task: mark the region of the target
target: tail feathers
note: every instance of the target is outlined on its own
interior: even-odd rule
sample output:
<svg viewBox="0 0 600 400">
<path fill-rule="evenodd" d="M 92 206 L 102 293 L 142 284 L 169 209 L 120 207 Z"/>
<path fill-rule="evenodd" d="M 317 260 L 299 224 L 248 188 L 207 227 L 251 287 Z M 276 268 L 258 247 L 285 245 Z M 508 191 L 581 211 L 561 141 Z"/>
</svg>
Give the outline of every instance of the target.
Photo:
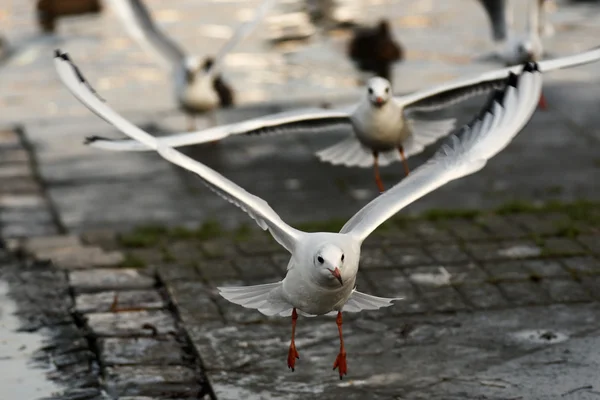
<svg viewBox="0 0 600 400">
<path fill-rule="evenodd" d="M 451 119 L 433 120 L 424 120 L 412 119 L 408 122 L 411 124 L 411 131 L 412 133 L 403 145 L 406 158 L 422 152 L 426 146 L 432 144 L 441 138 L 450 134 L 454 130 L 456 123 L 456 119 L 452 118 Z"/>
<path fill-rule="evenodd" d="M 373 156 L 371 151 L 363 146 L 361 144 L 354 136 L 351 136 L 323 150 L 318 151 L 316 155 L 321 161 L 330 163 L 334 165 L 343 165 L 349 167 L 360 167 L 365 168 L 373 166 Z"/>
<path fill-rule="evenodd" d="M 384 307 L 388 307 L 393 305 L 392 301 L 401 300 L 404 298 L 386 298 L 369 295 L 355 290 L 350 297 L 343 307 L 343 312 L 359 312 L 363 310 L 375 310 Z"/>
<path fill-rule="evenodd" d="M 279 315 L 280 316 L 290 316 L 293 308 L 281 295 L 281 282 L 273 283 L 252 286 L 232 287 L 221 287 L 217 288 L 220 295 L 232 303 L 240 305 L 246 308 L 256 309 L 263 314 L 269 316 Z"/>
<path fill-rule="evenodd" d="M 367 168 L 372 166 L 374 161 L 372 150 L 362 145 L 354 136 L 351 136 L 323 150 L 318 151 L 316 155 L 321 161 L 330 163 L 334 165 L 341 165 L 349 167 L 358 167 Z M 409 137 L 403 144 L 404 152 L 406 157 L 410 157 L 423 151 L 425 147 L 446 136 L 452 132 L 456 123 L 456 119 L 445 119 L 432 121 L 412 119 L 410 121 L 412 134 Z M 401 161 L 401 157 L 397 149 L 379 152 L 378 164 L 383 167 L 396 162 Z"/>
</svg>

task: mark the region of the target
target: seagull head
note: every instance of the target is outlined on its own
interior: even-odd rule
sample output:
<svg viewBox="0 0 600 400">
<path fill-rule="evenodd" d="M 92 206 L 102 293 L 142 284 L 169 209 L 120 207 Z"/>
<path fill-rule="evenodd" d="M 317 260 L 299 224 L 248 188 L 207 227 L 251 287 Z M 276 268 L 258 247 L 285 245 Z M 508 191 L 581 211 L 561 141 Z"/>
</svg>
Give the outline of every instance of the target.
<svg viewBox="0 0 600 400">
<path fill-rule="evenodd" d="M 318 274 L 320 279 L 329 282 L 333 282 L 337 281 L 343 287 L 342 271 L 344 263 L 345 257 L 343 250 L 337 246 L 331 244 L 327 244 L 319 249 L 314 256 L 314 265 Z"/>
<path fill-rule="evenodd" d="M 374 77 L 369 80 L 367 86 L 367 95 L 368 99 L 372 105 L 379 108 L 386 104 L 392 96 L 391 90 L 391 86 L 389 81 L 383 78 L 379 77 Z"/>
</svg>

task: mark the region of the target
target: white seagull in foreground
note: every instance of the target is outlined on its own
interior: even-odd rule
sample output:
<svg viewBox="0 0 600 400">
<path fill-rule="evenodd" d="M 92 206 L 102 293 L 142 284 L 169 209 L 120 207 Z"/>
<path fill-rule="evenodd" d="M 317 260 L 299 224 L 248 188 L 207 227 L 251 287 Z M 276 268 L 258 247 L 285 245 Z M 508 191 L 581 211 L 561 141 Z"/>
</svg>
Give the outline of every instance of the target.
<svg viewBox="0 0 600 400">
<path fill-rule="evenodd" d="M 165 159 L 197 174 L 209 188 L 247 213 L 281 245 L 291 254 L 285 278 L 279 282 L 253 286 L 219 288 L 220 294 L 229 301 L 250 308 L 257 309 L 265 315 L 292 316 L 292 337 L 287 359 L 288 367 L 294 369 L 298 353 L 295 346 L 294 336 L 298 312 L 309 316 L 336 313 L 340 342 L 340 350 L 333 367 L 339 369 L 340 378 L 347 373 L 346 353 L 342 333 L 342 311 L 356 312 L 390 306 L 396 298 L 380 298 L 356 291 L 356 282 L 362 242 L 380 225 L 406 206 L 448 182 L 481 170 L 489 159 L 505 148 L 529 120 L 535 109 L 541 92 L 542 76 L 536 64 L 530 62 L 524 66 L 520 75 L 510 74 L 505 89 L 497 92 L 475 120 L 462 128 L 460 136 L 453 136 L 431 159 L 389 190 L 366 205 L 345 224 L 339 233 L 309 233 L 298 230 L 285 223 L 263 199 L 253 195 L 215 171 L 163 143 L 124 119 L 98 98 L 79 70 L 70 60 L 67 54 L 56 51 L 55 64 L 60 78 L 76 98 L 92 111 L 125 134 L 156 151 Z"/>
<path fill-rule="evenodd" d="M 484 73 L 474 77 L 461 79 L 399 97 L 392 97 L 389 83 L 380 77 L 371 79 L 362 99 L 357 104 L 347 108 L 331 109 L 306 109 L 269 115 L 237 123 L 219 126 L 196 132 L 176 134 L 156 139 L 159 143 L 171 147 L 177 147 L 216 141 L 232 135 L 247 135 L 267 133 L 323 132 L 341 128 L 348 130 L 349 136 L 340 142 L 318 152 L 317 156 L 323 161 L 337 165 L 365 167 L 375 166 L 375 180 L 382 193 L 383 185 L 379 176 L 378 165 L 386 165 L 402 159 L 407 173 L 406 158 L 419 153 L 426 147 L 451 132 L 455 123 L 454 119 L 427 121 L 413 118 L 412 111 L 428 111 L 440 109 L 457 103 L 466 99 L 504 86 L 509 73 L 520 71 L 519 65 Z M 543 72 L 594 62 L 600 60 L 600 47 L 580 54 L 539 62 L 539 68 Z M 117 151 L 148 151 L 148 147 L 134 140 L 114 140 L 95 136 L 87 138 L 86 143 L 98 148 Z"/>
<path fill-rule="evenodd" d="M 274 4 L 276 0 L 264 0 L 257 10 L 253 19 L 241 25 L 230 40 L 223 46 L 215 58 L 206 58 L 202 61 L 199 57 L 189 56 L 156 26 L 148 10 L 141 0 L 111 0 L 111 5 L 122 21 L 130 36 L 134 39 L 143 47 L 158 57 L 162 64 L 171 70 L 176 97 L 180 106 L 189 116 L 189 130 L 195 130 L 195 114 L 211 111 L 219 106 L 226 107 L 233 105 L 233 92 L 224 82 L 219 75 L 225 56 L 240 42 L 249 35 L 257 24 Z"/>
</svg>

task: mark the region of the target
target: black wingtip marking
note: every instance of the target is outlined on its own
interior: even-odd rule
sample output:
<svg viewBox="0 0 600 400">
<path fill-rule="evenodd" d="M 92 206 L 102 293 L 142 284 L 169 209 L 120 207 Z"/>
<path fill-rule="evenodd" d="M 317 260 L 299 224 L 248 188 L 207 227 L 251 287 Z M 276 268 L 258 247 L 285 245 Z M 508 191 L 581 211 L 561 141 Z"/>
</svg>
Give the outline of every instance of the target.
<svg viewBox="0 0 600 400">
<path fill-rule="evenodd" d="M 507 80 L 507 87 L 510 86 L 517 88 L 518 79 L 518 75 L 512 72 L 510 72 L 508 77 Z"/>
<path fill-rule="evenodd" d="M 60 56 L 61 58 L 69 63 L 73 70 L 80 83 L 84 84 L 102 103 L 107 101 L 98 94 L 98 93 L 91 85 L 86 79 L 83 74 L 74 62 L 69 57 L 68 53 L 61 53 Z M 57 54 L 61 51 L 57 50 Z"/>
<path fill-rule="evenodd" d="M 539 68 L 536 62 L 526 62 L 523 68 L 524 73 L 525 72 L 530 72 L 539 71 Z"/>
<path fill-rule="evenodd" d="M 90 144 L 97 141 L 102 140 L 106 140 L 108 139 L 100 136 L 89 136 L 85 138 L 84 144 Z"/>
</svg>

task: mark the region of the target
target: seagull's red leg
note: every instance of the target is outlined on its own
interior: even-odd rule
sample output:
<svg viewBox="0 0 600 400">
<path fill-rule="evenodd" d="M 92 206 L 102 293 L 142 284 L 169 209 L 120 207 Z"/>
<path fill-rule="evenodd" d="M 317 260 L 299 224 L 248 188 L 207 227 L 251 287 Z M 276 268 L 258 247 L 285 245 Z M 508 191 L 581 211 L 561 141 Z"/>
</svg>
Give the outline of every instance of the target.
<svg viewBox="0 0 600 400">
<path fill-rule="evenodd" d="M 385 191 L 384 186 L 381 179 L 379 171 L 378 160 L 378 152 L 374 151 L 373 150 L 374 164 L 375 180 L 379 190 L 381 194 Z"/>
<path fill-rule="evenodd" d="M 406 157 L 405 156 L 404 150 L 402 146 L 401 145 L 398 149 L 401 156 L 406 176 L 408 176 L 410 172 Z"/>
<path fill-rule="evenodd" d="M 293 372 L 295 369 L 295 365 L 296 359 L 299 359 L 299 355 L 296 348 L 295 343 L 295 335 L 296 321 L 298 317 L 297 313 L 295 308 L 293 308 L 292 317 L 292 327 L 291 342 L 289 348 L 287 361 L 288 365 L 288 368 L 291 368 Z"/>
<path fill-rule="evenodd" d="M 346 352 L 344 346 L 342 330 L 342 314 L 340 310 L 337 315 L 336 322 L 338 329 L 340 341 L 340 351 L 335 360 L 333 367 L 334 371 L 337 367 L 338 368 L 340 379 L 340 381 L 343 377 L 343 375 L 347 375 L 347 371 Z"/>
<path fill-rule="evenodd" d="M 542 93 L 540 98 L 539 101 L 538 106 L 540 109 L 546 111 L 548 107 L 547 106 L 546 100 L 544 94 Z"/>
</svg>

